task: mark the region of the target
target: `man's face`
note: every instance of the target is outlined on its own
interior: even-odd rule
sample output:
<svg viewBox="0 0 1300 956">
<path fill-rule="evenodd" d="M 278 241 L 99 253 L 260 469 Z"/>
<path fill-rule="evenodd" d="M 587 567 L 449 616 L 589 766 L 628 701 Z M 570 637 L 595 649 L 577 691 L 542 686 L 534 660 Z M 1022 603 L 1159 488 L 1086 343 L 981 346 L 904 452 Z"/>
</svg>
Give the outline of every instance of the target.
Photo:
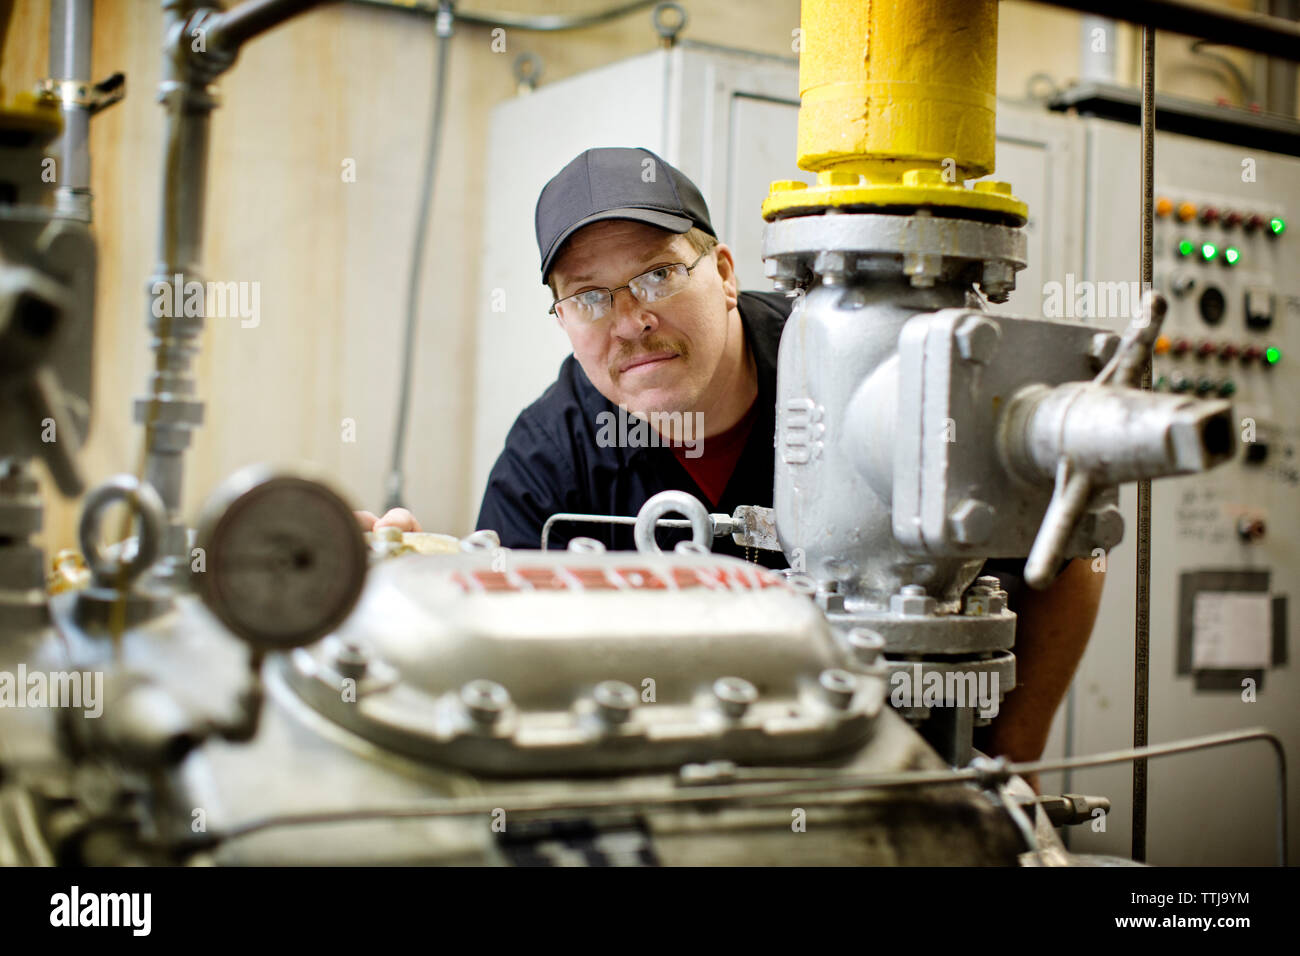
<svg viewBox="0 0 1300 956">
<path fill-rule="evenodd" d="M 570 341 L 576 358 L 594 386 L 612 402 L 636 413 L 694 411 L 717 399 L 709 391 L 726 349 L 729 326 L 728 312 L 737 305 L 737 286 L 730 249 L 720 244 L 701 259 L 683 290 L 666 299 L 642 305 L 627 288 L 615 292 L 611 311 L 596 322 L 558 318 Z M 614 220 L 595 223 L 580 230 L 570 238 L 551 272 L 558 299 L 591 289 L 622 287 L 635 276 L 678 261 L 689 266 L 699 256 L 686 238 L 642 223 Z"/>
</svg>

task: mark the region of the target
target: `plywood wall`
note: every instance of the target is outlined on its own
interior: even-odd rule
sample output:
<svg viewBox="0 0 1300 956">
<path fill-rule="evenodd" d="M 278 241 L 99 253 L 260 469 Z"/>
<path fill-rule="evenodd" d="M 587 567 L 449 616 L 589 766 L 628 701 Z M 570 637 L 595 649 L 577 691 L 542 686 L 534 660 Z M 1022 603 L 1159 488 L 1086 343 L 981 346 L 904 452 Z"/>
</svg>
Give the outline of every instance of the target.
<svg viewBox="0 0 1300 956">
<path fill-rule="evenodd" d="M 382 504 L 396 405 L 404 303 L 420 171 L 429 121 L 435 42 L 430 18 L 340 2 L 307 15 L 252 43 L 219 85 L 223 103 L 213 122 L 205 272 L 213 280 L 258 283 L 261 321 L 251 328 L 234 318 L 210 320 L 195 369 L 208 416 L 187 459 L 186 507 L 191 516 L 221 478 L 245 463 L 312 461 L 358 506 L 377 510 Z M 541 34 L 461 26 L 453 39 L 446 130 L 423 279 L 407 467 L 407 500 L 429 530 L 465 533 L 477 510 L 477 489 L 468 487 L 473 381 L 476 338 L 481 203 L 488 114 L 494 104 L 517 93 L 510 66 L 518 52 L 534 52 L 544 60 L 543 83 L 651 49 L 658 41 L 645 11 L 614 23 L 570 33 Z M 132 400 L 143 393 L 149 366 L 146 281 L 156 253 L 162 111 L 154 99 L 159 73 L 161 6 L 156 0 L 102 0 L 96 4 L 95 77 L 119 70 L 127 74 L 127 99 L 93 121 L 92 145 L 96 225 L 101 251 L 96 315 L 95 419 L 83 464 L 94 479 L 134 467 L 141 435 L 129 416 Z M 1044 70 L 1062 83 L 1077 73 L 1077 17 L 1053 9 L 1008 0 L 1002 4 L 998 79 L 1001 92 L 1019 96 L 1030 74 Z M 687 2 L 691 38 L 789 56 L 799 8 L 797 0 Z M 3 50 L 0 79 L 8 90 L 29 86 L 46 73 L 47 4 L 19 0 Z M 588 12 L 606 7 L 606 0 L 495 0 L 458 4 L 462 10 L 507 8 L 516 13 Z M 46 546 L 71 545 L 78 505 L 50 499 Z M 1204 96 L 1220 91 L 1213 77 L 1194 76 Z M 355 182 L 344 181 L 344 162 L 355 165 Z"/>
</svg>

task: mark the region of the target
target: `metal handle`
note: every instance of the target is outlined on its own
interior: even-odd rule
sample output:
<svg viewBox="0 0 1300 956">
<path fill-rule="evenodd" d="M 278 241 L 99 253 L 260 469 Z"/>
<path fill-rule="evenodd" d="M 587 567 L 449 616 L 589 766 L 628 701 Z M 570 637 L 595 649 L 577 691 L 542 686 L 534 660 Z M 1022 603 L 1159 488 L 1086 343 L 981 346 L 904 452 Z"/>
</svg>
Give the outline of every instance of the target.
<svg viewBox="0 0 1300 956">
<path fill-rule="evenodd" d="M 1050 584 L 1055 569 L 1065 555 L 1067 544 L 1076 525 L 1084 515 L 1096 483 L 1092 474 L 1075 467 L 1067 457 L 1062 457 L 1057 464 L 1054 493 L 1026 562 L 1024 576 L 1029 585 L 1040 590 Z M 1095 384 L 1132 387 L 1138 383 L 1167 310 L 1167 304 L 1163 297 L 1147 291 L 1144 295 L 1139 313 L 1127 328 L 1115 354 L 1094 379 Z"/>
</svg>

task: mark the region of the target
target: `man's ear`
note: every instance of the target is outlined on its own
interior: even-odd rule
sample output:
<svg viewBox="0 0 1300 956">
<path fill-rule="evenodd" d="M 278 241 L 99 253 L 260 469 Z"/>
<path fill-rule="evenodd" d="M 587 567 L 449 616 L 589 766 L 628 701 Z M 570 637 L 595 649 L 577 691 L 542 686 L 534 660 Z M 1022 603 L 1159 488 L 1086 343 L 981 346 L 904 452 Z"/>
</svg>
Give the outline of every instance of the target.
<svg viewBox="0 0 1300 956">
<path fill-rule="evenodd" d="M 738 280 L 735 269 L 734 255 L 727 245 L 720 243 L 714 248 L 718 272 L 723 282 L 728 311 L 738 306 Z"/>
</svg>

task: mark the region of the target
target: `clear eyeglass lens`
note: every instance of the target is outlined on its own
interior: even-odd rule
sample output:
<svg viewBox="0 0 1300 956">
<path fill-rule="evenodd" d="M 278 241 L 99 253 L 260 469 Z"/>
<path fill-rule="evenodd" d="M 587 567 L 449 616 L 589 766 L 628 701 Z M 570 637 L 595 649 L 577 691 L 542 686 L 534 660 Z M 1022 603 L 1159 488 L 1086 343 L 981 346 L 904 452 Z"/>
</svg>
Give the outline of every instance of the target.
<svg viewBox="0 0 1300 956">
<path fill-rule="evenodd" d="M 568 319 L 580 320 L 588 322 L 594 322 L 603 317 L 607 310 L 610 302 L 610 293 L 606 290 L 590 290 L 563 300 L 559 305 L 559 311 Z"/>
<path fill-rule="evenodd" d="M 630 280 L 628 287 L 634 297 L 643 303 L 654 302 L 676 294 L 683 288 L 689 276 L 686 266 L 680 263 L 657 269 Z M 609 290 L 601 289 L 586 291 L 567 298 L 558 303 L 557 310 L 567 319 L 595 322 L 604 317 L 612 307 L 612 296 Z"/>
<path fill-rule="evenodd" d="M 650 302 L 669 297 L 682 289 L 687 273 L 684 265 L 674 265 L 660 268 L 636 278 L 629 283 L 631 290 L 641 302 Z"/>
</svg>

